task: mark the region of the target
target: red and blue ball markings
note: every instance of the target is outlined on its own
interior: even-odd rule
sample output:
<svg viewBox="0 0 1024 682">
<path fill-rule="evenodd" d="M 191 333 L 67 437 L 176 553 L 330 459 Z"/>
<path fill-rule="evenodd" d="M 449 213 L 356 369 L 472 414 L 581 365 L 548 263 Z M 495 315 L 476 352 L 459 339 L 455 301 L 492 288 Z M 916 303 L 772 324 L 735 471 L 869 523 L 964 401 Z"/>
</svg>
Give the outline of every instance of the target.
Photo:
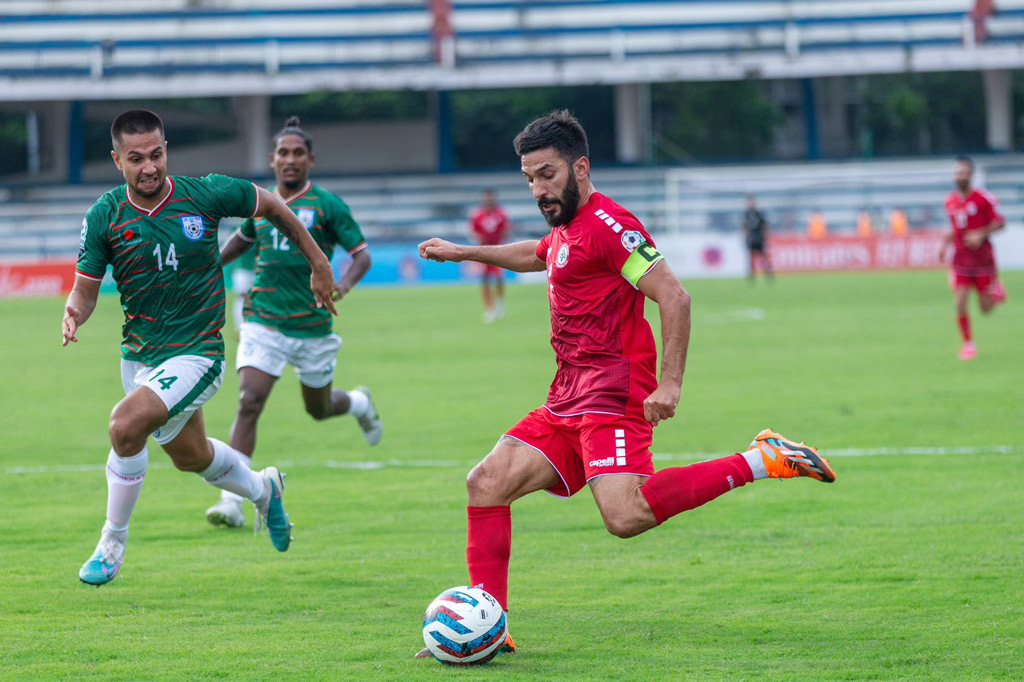
<svg viewBox="0 0 1024 682">
<path fill-rule="evenodd" d="M 439 660 L 443 663 L 453 665 L 474 665 L 484 663 L 496 656 L 500 647 L 496 646 L 506 639 L 506 615 L 502 612 L 500 618 L 487 632 L 476 638 L 465 642 L 456 642 L 433 629 L 429 635 L 437 642 L 438 649 L 456 658 L 467 658 L 494 646 L 493 651 L 484 658 L 464 663 Z M 472 631 L 462 623 L 463 616 L 442 603 L 428 610 L 424 619 L 424 627 L 435 622 L 442 624 L 457 634 L 468 634 Z M 434 602 L 445 601 L 457 604 L 467 603 L 474 607 L 478 605 L 479 601 L 467 594 L 458 590 L 449 590 L 438 597 Z"/>
</svg>

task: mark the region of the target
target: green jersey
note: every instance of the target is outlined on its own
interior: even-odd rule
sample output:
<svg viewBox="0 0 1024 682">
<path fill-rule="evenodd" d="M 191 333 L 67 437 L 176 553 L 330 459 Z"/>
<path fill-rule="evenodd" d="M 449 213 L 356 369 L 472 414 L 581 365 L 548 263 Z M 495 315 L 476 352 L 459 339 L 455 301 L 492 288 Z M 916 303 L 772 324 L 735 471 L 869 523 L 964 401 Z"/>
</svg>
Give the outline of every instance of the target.
<svg viewBox="0 0 1024 682">
<path fill-rule="evenodd" d="M 257 255 L 254 280 L 245 309 L 245 320 L 276 329 L 289 337 L 308 338 L 329 335 L 332 328 L 332 316 L 326 308 L 318 308 L 310 286 L 311 267 L 298 249 L 267 220 L 261 218 L 245 220 L 238 230 L 242 238 L 255 243 Z M 336 244 L 353 254 L 367 247 L 359 226 L 344 201 L 308 181 L 304 189 L 286 201 L 329 260 Z"/>
<path fill-rule="evenodd" d="M 124 185 L 106 193 L 91 207 L 83 221 L 76 275 L 91 279 L 102 280 L 107 265 L 111 266 L 125 316 L 121 357 L 151 366 L 178 355 L 200 355 L 223 360 L 224 346 L 220 331 L 224 322 L 225 296 L 218 240 L 218 222 L 225 217 L 253 217 L 259 203 L 253 183 L 220 175 L 210 175 L 204 178 L 167 176 L 170 190 L 165 200 L 151 211 L 133 204 Z"/>
<path fill-rule="evenodd" d="M 243 252 L 233 263 L 236 268 L 244 270 L 255 271 L 256 249 L 254 248 L 250 248 Z"/>
</svg>

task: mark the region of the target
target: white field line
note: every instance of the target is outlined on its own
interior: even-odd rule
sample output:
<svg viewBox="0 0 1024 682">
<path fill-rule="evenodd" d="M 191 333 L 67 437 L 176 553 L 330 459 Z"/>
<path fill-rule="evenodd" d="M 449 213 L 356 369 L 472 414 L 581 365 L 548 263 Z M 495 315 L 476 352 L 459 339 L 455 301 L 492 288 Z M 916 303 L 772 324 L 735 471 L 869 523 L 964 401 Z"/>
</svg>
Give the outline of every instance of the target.
<svg viewBox="0 0 1024 682">
<path fill-rule="evenodd" d="M 695 319 L 695 323 L 702 326 L 706 326 L 754 321 L 763 321 L 767 315 L 763 309 L 755 307 L 723 311 L 699 315 Z"/>
<path fill-rule="evenodd" d="M 1010 445 L 991 445 L 987 446 L 916 446 L 897 448 L 863 448 L 831 449 L 821 453 L 828 457 L 909 456 L 934 456 L 1024 453 L 1024 446 Z M 334 460 L 302 461 L 276 460 L 273 464 L 281 468 L 307 468 L 373 470 L 387 468 L 463 468 L 472 466 L 476 460 L 413 460 L 392 459 L 371 461 L 338 461 Z M 4 468 L 4 473 L 10 475 L 92 472 L 105 470 L 105 462 L 96 464 L 27 466 L 12 466 Z M 652 456 L 658 461 L 703 461 L 722 456 L 727 452 L 713 453 L 656 453 Z M 170 462 L 154 462 L 149 465 L 149 470 L 172 469 Z"/>
</svg>

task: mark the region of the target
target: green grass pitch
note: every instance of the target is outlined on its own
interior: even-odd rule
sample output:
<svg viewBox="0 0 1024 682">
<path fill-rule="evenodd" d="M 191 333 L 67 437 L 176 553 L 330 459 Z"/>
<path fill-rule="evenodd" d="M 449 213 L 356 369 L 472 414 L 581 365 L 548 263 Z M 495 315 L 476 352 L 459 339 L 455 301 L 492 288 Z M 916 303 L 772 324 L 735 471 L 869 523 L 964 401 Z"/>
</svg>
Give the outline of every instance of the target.
<svg viewBox="0 0 1024 682">
<path fill-rule="evenodd" d="M 218 493 L 195 475 L 176 472 L 155 444 L 121 575 L 101 590 L 79 584 L 76 572 L 94 548 L 105 511 L 106 420 L 121 395 L 117 349 L 121 320 L 116 298 L 105 296 L 74 347 L 60 348 L 61 300 L 0 300 L 2 439 L 0 443 L 0 680 L 656 680 L 1024 680 L 1024 375 L 1022 368 L 1024 273 L 1005 274 L 1010 301 L 989 317 L 973 316 L 979 358 L 960 363 L 955 319 L 943 272 L 783 276 L 772 286 L 734 281 L 693 281 L 694 328 L 679 414 L 654 432 L 658 468 L 740 451 L 760 429 L 769 426 L 820 447 L 840 476 L 833 486 L 807 480 L 757 482 L 628 541 L 609 536 L 587 490 L 566 502 L 538 493 L 514 504 L 509 623 L 521 651 L 478 669 L 445 668 L 430 660 L 416 660 L 423 609 L 440 590 L 464 583 L 465 474 L 509 425 L 543 401 L 554 368 L 543 285 L 511 286 L 506 320 L 484 327 L 477 288 L 359 289 L 342 303 L 338 327 L 344 338 L 336 385 L 370 384 L 387 426 L 382 444 L 368 449 L 351 418 L 316 423 L 304 414 L 292 370 L 279 382 L 261 424 L 255 465 L 279 464 L 288 474 L 286 500 L 297 538 L 286 555 L 273 551 L 267 537 L 209 527 L 203 513 Z M 236 401 L 237 378 L 231 373 L 205 412 L 209 434 L 226 440 Z"/>
</svg>

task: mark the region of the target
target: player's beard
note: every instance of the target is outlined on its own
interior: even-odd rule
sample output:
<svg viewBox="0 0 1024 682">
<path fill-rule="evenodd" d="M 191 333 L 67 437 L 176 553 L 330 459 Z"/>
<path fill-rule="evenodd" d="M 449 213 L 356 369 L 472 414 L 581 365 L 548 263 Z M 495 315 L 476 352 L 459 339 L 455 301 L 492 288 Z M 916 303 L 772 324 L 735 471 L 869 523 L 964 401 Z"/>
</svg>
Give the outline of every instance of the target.
<svg viewBox="0 0 1024 682">
<path fill-rule="evenodd" d="M 140 197 L 147 198 L 151 198 L 159 196 L 165 191 L 166 183 L 166 176 L 158 177 L 158 182 L 154 189 L 145 191 L 140 188 L 141 180 L 136 180 L 136 184 L 132 186 L 133 193 Z"/>
<path fill-rule="evenodd" d="M 547 223 L 552 227 L 562 226 L 570 222 L 574 217 L 578 207 L 580 196 L 578 183 L 570 172 L 564 191 L 559 199 L 539 200 L 538 205 Z M 559 205 L 559 210 L 555 213 L 544 212 L 544 206 Z"/>
<path fill-rule="evenodd" d="M 970 189 L 971 185 L 970 180 L 962 181 L 958 180 L 954 182 L 960 192 L 966 195 Z"/>
</svg>

